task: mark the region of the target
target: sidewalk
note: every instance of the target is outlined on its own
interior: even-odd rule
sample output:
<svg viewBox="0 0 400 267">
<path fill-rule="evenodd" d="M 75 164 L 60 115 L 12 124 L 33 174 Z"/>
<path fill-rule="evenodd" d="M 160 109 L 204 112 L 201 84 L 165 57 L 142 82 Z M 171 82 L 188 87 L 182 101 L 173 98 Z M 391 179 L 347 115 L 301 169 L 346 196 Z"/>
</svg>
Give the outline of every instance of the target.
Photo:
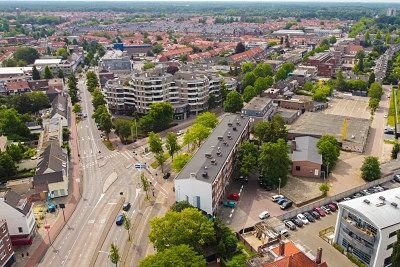
<svg viewBox="0 0 400 267">
<path fill-rule="evenodd" d="M 72 168 L 72 175 L 69 176 L 71 187 L 69 200 L 64 211 L 66 222 L 71 217 L 81 197 L 80 189 L 81 185 L 81 177 L 79 165 L 78 148 L 78 139 L 77 134 L 76 119 L 74 114 L 71 114 L 71 137 L 70 141 L 71 149 L 71 155 L 70 164 Z M 43 239 L 40 243 L 36 250 L 32 253 L 25 265 L 27 267 L 36 266 L 44 256 L 47 250 L 50 246 L 48 239 Z M 49 230 L 50 239 L 55 240 L 65 225 L 66 224 L 64 221 L 63 216 L 58 216 L 57 220 L 51 226 Z"/>
</svg>

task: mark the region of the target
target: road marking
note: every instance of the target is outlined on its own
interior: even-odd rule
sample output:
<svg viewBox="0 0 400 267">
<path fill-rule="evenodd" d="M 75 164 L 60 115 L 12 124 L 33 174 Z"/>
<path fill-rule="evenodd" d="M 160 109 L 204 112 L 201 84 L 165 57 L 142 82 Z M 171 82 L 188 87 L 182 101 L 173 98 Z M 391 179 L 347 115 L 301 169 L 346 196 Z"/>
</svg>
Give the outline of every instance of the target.
<svg viewBox="0 0 400 267">
<path fill-rule="evenodd" d="M 93 220 L 89 220 L 88 223 L 89 224 L 94 224 L 95 220 L 91 219 Z"/>
<path fill-rule="evenodd" d="M 121 153 L 121 155 L 127 159 L 128 161 L 129 159 L 129 158 L 125 153 Z"/>
</svg>

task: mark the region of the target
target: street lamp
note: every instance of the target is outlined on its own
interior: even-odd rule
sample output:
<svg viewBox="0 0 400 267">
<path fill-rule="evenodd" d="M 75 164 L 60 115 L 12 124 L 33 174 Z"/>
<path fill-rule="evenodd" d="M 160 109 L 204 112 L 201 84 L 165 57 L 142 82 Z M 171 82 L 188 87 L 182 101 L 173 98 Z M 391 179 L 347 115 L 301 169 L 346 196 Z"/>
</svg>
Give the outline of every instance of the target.
<svg viewBox="0 0 400 267">
<path fill-rule="evenodd" d="M 279 196 L 280 194 L 281 180 L 281 179 L 280 177 L 279 180 L 279 182 L 278 191 Z"/>
</svg>

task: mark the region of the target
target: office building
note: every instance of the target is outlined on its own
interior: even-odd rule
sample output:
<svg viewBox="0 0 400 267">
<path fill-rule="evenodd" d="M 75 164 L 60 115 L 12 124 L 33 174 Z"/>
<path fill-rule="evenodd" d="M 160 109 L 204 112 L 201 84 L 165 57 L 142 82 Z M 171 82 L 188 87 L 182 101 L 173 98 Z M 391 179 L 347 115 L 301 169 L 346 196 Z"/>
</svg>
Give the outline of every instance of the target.
<svg viewBox="0 0 400 267">
<path fill-rule="evenodd" d="M 346 201 L 339 203 L 339 210 L 336 224 L 334 241 L 336 243 L 355 256 L 367 266 L 392 266 L 391 259 L 394 244 L 397 240 L 396 231 L 400 230 L 400 188 L 397 188 Z"/>
<path fill-rule="evenodd" d="M 193 156 L 192 158 L 175 178 L 175 187 L 176 201 L 187 201 L 194 206 L 211 215 L 216 215 L 226 192 L 226 189 L 232 180 L 232 174 L 235 167 L 237 151 L 241 143 L 249 138 L 250 126 L 250 118 L 242 115 L 228 114 L 222 120 L 213 131 L 207 139 Z"/>
</svg>

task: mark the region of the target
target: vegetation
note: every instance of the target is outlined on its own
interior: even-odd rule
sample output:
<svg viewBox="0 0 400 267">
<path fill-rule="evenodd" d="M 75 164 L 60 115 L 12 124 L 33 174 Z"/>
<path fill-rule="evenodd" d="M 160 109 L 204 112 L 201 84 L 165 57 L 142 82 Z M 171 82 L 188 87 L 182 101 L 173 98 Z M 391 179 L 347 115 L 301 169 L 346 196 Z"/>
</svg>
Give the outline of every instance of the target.
<svg viewBox="0 0 400 267">
<path fill-rule="evenodd" d="M 239 152 L 239 157 L 238 157 L 240 169 L 240 174 L 247 177 L 253 173 L 257 170 L 258 162 L 258 150 L 257 146 L 253 143 L 249 141 L 246 141 L 240 145 Z"/>
<path fill-rule="evenodd" d="M 120 260 L 120 256 L 118 247 L 113 243 L 111 243 L 109 254 L 109 258 L 111 262 L 111 263 L 115 264 L 117 267 L 117 265 Z"/>
<path fill-rule="evenodd" d="M 77 114 L 77 113 L 81 113 L 82 111 L 81 105 L 77 103 L 76 102 L 73 106 L 73 107 L 72 111 Z"/>
<path fill-rule="evenodd" d="M 252 132 L 257 139 L 260 145 L 261 144 L 267 142 L 276 142 L 280 139 L 286 140 L 287 136 L 287 131 L 284 120 L 281 115 L 277 115 L 273 117 L 271 121 L 257 121 L 252 130 Z"/>
<path fill-rule="evenodd" d="M 209 128 L 212 129 L 216 127 L 218 123 L 218 119 L 215 113 L 211 112 L 204 112 L 196 117 L 195 123 L 197 123 Z"/>
<path fill-rule="evenodd" d="M 128 217 L 126 213 L 123 213 L 123 225 L 125 230 L 127 230 L 128 236 L 128 241 L 131 242 L 131 239 L 130 230 L 132 226 L 130 218 Z"/>
<path fill-rule="evenodd" d="M 318 147 L 319 152 L 322 156 L 323 165 L 324 165 L 327 171 L 327 175 L 329 175 L 329 173 L 335 166 L 338 159 L 340 155 L 340 145 L 339 143 L 334 136 L 330 135 L 323 135 L 319 140 L 317 144 L 317 149 Z"/>
<path fill-rule="evenodd" d="M 145 64 L 144 62 L 143 69 L 145 71 L 149 69 L 151 69 L 155 67 L 155 63 L 147 62 Z"/>
<path fill-rule="evenodd" d="M 361 175 L 363 179 L 369 182 L 380 178 L 381 175 L 380 164 L 377 157 L 369 156 L 365 158 L 363 164 L 361 168 Z"/>
<path fill-rule="evenodd" d="M 277 71 L 275 75 L 275 80 L 277 81 L 284 80 L 288 77 L 289 73 L 291 73 L 295 68 L 295 67 L 293 63 L 284 63 Z"/>
<path fill-rule="evenodd" d="M 243 107 L 243 99 L 241 95 L 236 91 L 232 91 L 228 93 L 226 99 L 223 103 L 223 105 L 225 112 L 229 112 L 234 113 L 241 111 L 241 110 Z"/>
<path fill-rule="evenodd" d="M 22 66 L 23 65 L 33 64 L 35 60 L 39 58 L 39 54 L 37 50 L 31 47 L 19 47 L 21 48 L 17 48 L 13 55 L 13 59 L 17 61 L 18 62 L 23 62 Z M 17 64 L 20 65 L 22 64 Z"/>
<path fill-rule="evenodd" d="M 206 266 L 206 262 L 204 257 L 198 253 L 191 247 L 187 245 L 184 244 L 180 245 L 174 246 L 163 251 L 157 253 L 153 255 L 148 256 L 140 262 L 139 266 L 143 267 L 164 266 L 188 266 L 199 267 Z"/>
<path fill-rule="evenodd" d="M 70 74 L 68 78 L 68 93 L 71 99 L 72 104 L 76 104 L 79 100 L 78 95 L 77 80 L 74 74 Z"/>
<path fill-rule="evenodd" d="M 170 208 L 171 211 L 180 212 L 185 209 L 188 208 L 193 208 L 193 206 L 187 201 L 178 201 L 180 202 L 175 202 Z"/>
<path fill-rule="evenodd" d="M 174 112 L 173 108 L 171 104 L 166 102 L 160 102 L 151 104 L 149 112 L 139 120 L 139 124 L 142 130 L 146 133 L 151 131 L 158 132 L 162 131 L 168 128 L 173 120 L 173 116 Z"/>
<path fill-rule="evenodd" d="M 323 195 L 324 196 L 326 196 L 330 189 L 330 185 L 327 183 L 322 183 L 319 188 L 319 189 Z"/>
<path fill-rule="evenodd" d="M 182 154 L 178 154 L 174 159 L 173 157 L 172 164 L 172 169 L 177 172 L 180 172 L 184 167 L 190 160 L 192 156 L 191 154 L 187 153 L 180 153 Z"/>
<path fill-rule="evenodd" d="M 393 159 L 397 159 L 398 155 L 398 154 L 400 151 L 400 144 L 396 142 L 393 146 L 391 153 L 391 158 Z"/>
<path fill-rule="evenodd" d="M 171 156 L 173 160 L 174 157 L 174 154 L 179 151 L 180 147 L 178 143 L 177 136 L 174 132 L 168 132 L 166 138 L 166 147 L 170 156 Z M 198 116 L 197 118 L 199 118 Z"/>
<path fill-rule="evenodd" d="M 371 110 L 372 113 L 374 113 L 377 109 L 379 107 L 379 103 L 383 94 L 383 89 L 381 85 L 377 82 L 373 82 L 370 86 L 370 87 L 368 91 L 368 96 L 370 97 L 369 102 L 369 106 Z"/>
<path fill-rule="evenodd" d="M 395 243 L 393 245 L 393 249 L 391 257 L 392 265 L 395 266 L 399 266 L 400 264 L 400 232 L 398 229 L 396 233 L 397 235 L 397 239 Z"/>
<path fill-rule="evenodd" d="M 140 178 L 141 187 L 146 194 L 146 198 L 147 200 L 149 199 L 149 195 L 148 194 L 151 188 L 150 187 L 150 182 L 147 178 L 147 176 L 146 178 L 144 174 L 142 171 Z"/>
<path fill-rule="evenodd" d="M 98 77 L 97 77 L 96 73 L 92 71 L 88 71 L 86 74 L 86 85 L 89 92 L 93 92 L 99 85 Z"/>
</svg>

